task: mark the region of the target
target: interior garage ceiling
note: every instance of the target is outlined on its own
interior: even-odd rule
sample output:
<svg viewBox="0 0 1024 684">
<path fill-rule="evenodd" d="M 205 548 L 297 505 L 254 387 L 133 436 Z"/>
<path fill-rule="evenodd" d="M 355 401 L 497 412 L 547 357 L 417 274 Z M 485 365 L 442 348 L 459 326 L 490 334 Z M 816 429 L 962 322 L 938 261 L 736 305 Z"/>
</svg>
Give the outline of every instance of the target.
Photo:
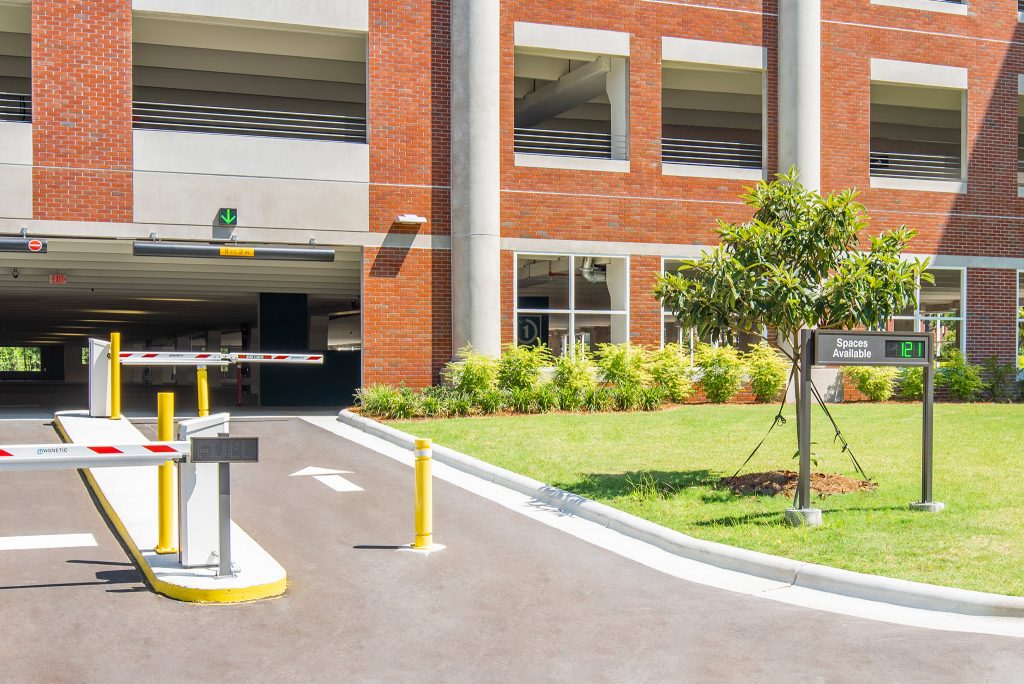
<svg viewBox="0 0 1024 684">
<path fill-rule="evenodd" d="M 360 293 L 361 254 L 358 248 L 338 249 L 334 263 L 207 259 L 132 257 L 130 240 L 49 240 L 47 254 L 0 254 L 0 345 L 59 343 L 120 331 L 126 339 L 147 339 L 212 330 L 230 330 L 255 320 L 259 292 L 309 293 L 311 314 L 322 315 L 351 310 Z M 66 275 L 67 285 L 51 285 L 50 276 L 55 273 Z"/>
</svg>

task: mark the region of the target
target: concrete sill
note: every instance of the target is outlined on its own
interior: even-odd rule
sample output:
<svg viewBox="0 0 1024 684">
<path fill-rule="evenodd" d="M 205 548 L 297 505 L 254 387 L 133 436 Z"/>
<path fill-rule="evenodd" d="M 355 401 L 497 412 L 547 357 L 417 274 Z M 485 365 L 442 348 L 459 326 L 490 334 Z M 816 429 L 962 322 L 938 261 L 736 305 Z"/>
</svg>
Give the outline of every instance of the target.
<svg viewBox="0 0 1024 684">
<path fill-rule="evenodd" d="M 872 176 L 870 180 L 870 187 L 877 189 L 901 190 L 960 194 L 967 194 L 967 181 L 922 180 L 882 177 L 876 177 Z"/>
<path fill-rule="evenodd" d="M 599 159 L 546 155 L 515 153 L 515 166 L 543 168 L 626 173 L 630 173 L 630 164 L 629 160 Z"/>
<path fill-rule="evenodd" d="M 757 181 L 765 177 L 762 169 L 750 169 L 684 164 L 662 163 L 662 175 L 671 176 L 713 178 L 749 180 Z"/>
<path fill-rule="evenodd" d="M 961 15 L 969 15 L 967 3 L 955 3 L 945 2 L 941 0 L 871 0 L 871 4 L 913 9 L 943 13 Z"/>
</svg>

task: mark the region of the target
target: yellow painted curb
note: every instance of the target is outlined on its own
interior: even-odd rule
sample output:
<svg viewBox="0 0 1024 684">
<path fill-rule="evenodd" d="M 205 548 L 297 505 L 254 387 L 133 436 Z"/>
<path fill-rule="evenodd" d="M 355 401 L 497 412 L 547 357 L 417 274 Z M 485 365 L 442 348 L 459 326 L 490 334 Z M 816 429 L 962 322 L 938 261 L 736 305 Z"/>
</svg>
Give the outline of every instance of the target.
<svg viewBox="0 0 1024 684">
<path fill-rule="evenodd" d="M 169 598 L 185 602 L 212 603 L 233 603 L 248 602 L 278 596 L 286 592 L 287 580 L 286 575 L 278 581 L 267 584 L 226 589 L 194 589 L 171 584 L 157 578 L 130 536 L 122 522 L 96 482 L 90 469 L 81 469 L 89 487 L 141 571 L 154 591 Z M 72 443 L 58 417 L 54 417 L 54 424 L 62 440 L 66 443 Z"/>
</svg>

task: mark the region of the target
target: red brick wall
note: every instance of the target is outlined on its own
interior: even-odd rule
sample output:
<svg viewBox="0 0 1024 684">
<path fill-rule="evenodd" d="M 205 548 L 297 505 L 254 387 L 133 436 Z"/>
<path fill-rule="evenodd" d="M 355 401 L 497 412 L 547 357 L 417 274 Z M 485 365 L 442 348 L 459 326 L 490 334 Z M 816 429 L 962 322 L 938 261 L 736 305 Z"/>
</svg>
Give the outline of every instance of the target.
<svg viewBox="0 0 1024 684">
<path fill-rule="evenodd" d="M 377 383 L 404 384 L 410 387 L 425 387 L 437 382 L 439 371 L 450 358 L 452 345 L 451 312 L 450 252 L 445 250 L 385 248 L 364 248 L 363 275 L 363 386 Z"/>
<path fill-rule="evenodd" d="M 33 216 L 42 220 L 131 222 L 132 218 L 132 141 L 131 118 L 132 81 L 131 0 L 36 0 L 32 3 L 33 175 Z"/>
<path fill-rule="evenodd" d="M 661 272 L 661 256 L 633 255 L 630 260 L 630 342 L 659 348 L 662 340 L 662 322 L 661 305 L 652 293 Z"/>
<path fill-rule="evenodd" d="M 370 147 L 370 232 L 388 233 L 383 248 L 366 248 L 363 252 L 363 384 L 388 383 L 420 387 L 435 383 L 438 371 L 452 356 L 450 251 L 406 248 L 418 236 L 450 234 L 449 163 L 449 84 L 450 20 L 449 3 L 441 0 L 369 0 L 368 73 L 368 143 Z M 427 217 L 428 224 L 414 230 L 392 224 L 396 216 L 405 212 Z"/>
<path fill-rule="evenodd" d="M 1000 269 L 971 269 L 967 272 L 967 346 L 969 359 L 977 364 L 994 355 L 1004 364 L 1016 363 L 1017 278 L 1017 271 Z"/>
</svg>

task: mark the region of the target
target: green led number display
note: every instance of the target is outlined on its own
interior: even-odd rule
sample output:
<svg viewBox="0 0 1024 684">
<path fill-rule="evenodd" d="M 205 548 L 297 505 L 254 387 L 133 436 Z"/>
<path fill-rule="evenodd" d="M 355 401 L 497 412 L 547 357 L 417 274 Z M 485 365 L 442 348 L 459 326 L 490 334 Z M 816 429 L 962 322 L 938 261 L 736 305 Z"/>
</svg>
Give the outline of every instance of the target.
<svg viewBox="0 0 1024 684">
<path fill-rule="evenodd" d="M 885 357 L 890 358 L 913 359 L 924 359 L 926 354 L 925 342 L 920 340 L 906 340 L 890 339 L 885 341 Z"/>
</svg>

